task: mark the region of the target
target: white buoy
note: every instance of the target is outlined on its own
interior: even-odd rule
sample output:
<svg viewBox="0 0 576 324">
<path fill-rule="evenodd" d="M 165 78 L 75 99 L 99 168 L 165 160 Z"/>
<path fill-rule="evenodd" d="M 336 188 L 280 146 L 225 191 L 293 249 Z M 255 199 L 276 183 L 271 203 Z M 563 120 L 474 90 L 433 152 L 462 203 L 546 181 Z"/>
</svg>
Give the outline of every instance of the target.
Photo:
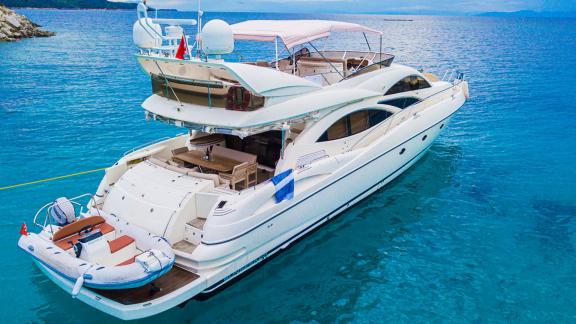
<svg viewBox="0 0 576 324">
<path fill-rule="evenodd" d="M 72 297 L 75 298 L 78 294 L 83 285 L 84 281 L 84 275 L 80 275 L 76 281 L 72 291 Z"/>
</svg>

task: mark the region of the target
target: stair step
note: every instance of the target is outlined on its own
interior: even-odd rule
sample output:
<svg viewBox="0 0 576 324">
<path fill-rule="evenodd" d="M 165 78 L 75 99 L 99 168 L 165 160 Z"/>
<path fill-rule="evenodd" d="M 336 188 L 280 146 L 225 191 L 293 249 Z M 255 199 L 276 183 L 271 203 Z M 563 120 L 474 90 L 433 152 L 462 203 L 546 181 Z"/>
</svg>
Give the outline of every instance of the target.
<svg viewBox="0 0 576 324">
<path fill-rule="evenodd" d="M 206 219 L 201 218 L 197 218 L 187 223 L 187 224 L 196 228 L 202 230 L 206 221 Z"/>
<path fill-rule="evenodd" d="M 197 246 L 197 245 L 185 240 L 181 240 L 173 245 L 173 249 L 184 252 L 190 254 L 194 251 Z"/>
</svg>

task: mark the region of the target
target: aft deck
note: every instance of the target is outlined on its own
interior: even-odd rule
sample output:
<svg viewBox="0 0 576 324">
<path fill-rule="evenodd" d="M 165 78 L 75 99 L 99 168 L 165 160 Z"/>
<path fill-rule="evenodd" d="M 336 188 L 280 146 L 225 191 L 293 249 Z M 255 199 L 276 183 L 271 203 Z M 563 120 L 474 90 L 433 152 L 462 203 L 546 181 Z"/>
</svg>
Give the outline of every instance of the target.
<svg viewBox="0 0 576 324">
<path fill-rule="evenodd" d="M 143 303 L 151 301 L 169 294 L 185 286 L 199 278 L 197 274 L 184 270 L 176 266 L 174 266 L 169 272 L 152 283 L 138 288 L 118 290 L 105 290 L 89 289 L 101 296 L 125 305 L 129 305 Z"/>
</svg>

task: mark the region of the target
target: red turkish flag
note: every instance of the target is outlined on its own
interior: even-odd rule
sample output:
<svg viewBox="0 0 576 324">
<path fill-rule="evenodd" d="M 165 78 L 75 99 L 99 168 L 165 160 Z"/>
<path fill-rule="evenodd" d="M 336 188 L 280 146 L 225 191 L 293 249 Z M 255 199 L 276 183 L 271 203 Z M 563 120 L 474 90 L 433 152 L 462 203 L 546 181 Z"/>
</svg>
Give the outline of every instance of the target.
<svg viewBox="0 0 576 324">
<path fill-rule="evenodd" d="M 178 49 L 175 56 L 176 58 L 182 60 L 184 59 L 184 55 L 187 51 L 187 48 L 185 38 L 183 35 L 178 48 Z"/>
<path fill-rule="evenodd" d="M 26 223 L 23 223 L 20 230 L 20 234 L 25 236 L 29 235 L 28 234 Z"/>
</svg>

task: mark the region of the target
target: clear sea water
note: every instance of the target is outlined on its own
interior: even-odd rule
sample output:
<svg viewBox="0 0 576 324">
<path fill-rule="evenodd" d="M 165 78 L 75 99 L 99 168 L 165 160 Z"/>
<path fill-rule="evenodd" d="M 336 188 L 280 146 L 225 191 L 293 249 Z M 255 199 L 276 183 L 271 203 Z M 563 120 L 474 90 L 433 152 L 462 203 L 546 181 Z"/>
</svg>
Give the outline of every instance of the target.
<svg viewBox="0 0 576 324">
<path fill-rule="evenodd" d="M 576 130 L 575 78 L 576 74 L 576 20 L 455 17 L 408 17 L 360 15 L 326 16 L 315 17 L 360 22 L 384 31 L 385 49 L 397 55 L 397 62 L 426 67 L 436 73 L 458 66 L 470 81 L 472 97 L 426 156 L 401 177 L 232 286 L 206 301 L 191 300 L 184 308 L 176 308 L 146 321 L 199 322 L 359 322 L 576 322 Z M 150 92 L 149 81 L 132 56 L 131 27 L 135 13 L 128 11 L 61 11 L 21 10 L 33 20 L 58 33 L 56 37 L 0 44 L 0 186 L 108 166 L 133 146 L 183 131 L 160 123 L 146 122 L 140 104 Z M 81 322 L 97 323 L 114 319 L 76 301 L 49 281 L 16 246 L 21 222 L 31 220 L 38 207 L 61 195 L 71 196 L 95 190 L 102 173 L 0 192 L 0 237 L 3 242 L 0 307 L 3 322 Z M 253 18 L 311 18 L 299 15 L 229 14 L 208 13 L 208 17 L 220 17 L 232 22 Z M 345 36 L 341 41 L 356 46 L 363 41 Z M 413 21 L 387 21 L 391 18 L 409 18 Z"/>
</svg>

